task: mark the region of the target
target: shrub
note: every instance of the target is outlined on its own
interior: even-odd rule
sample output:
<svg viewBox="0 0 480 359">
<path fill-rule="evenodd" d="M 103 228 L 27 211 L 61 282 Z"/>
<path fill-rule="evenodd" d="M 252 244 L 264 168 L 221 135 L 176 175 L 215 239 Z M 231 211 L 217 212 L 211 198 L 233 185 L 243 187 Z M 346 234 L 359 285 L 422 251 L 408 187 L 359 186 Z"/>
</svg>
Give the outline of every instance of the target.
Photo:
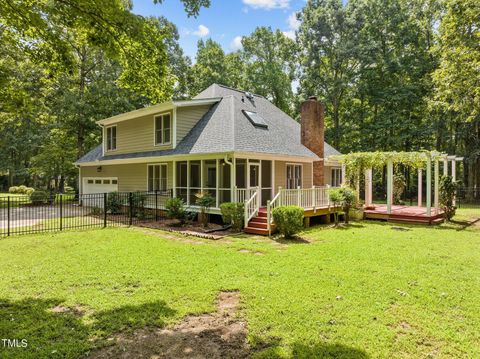
<svg viewBox="0 0 480 359">
<path fill-rule="evenodd" d="M 291 238 L 295 234 L 302 230 L 303 226 L 304 211 L 301 207 L 295 206 L 281 206 L 274 209 L 272 213 L 274 221 L 280 233 L 286 238 Z"/>
<path fill-rule="evenodd" d="M 349 222 L 349 215 L 351 208 L 355 205 L 357 200 L 355 191 L 353 189 L 346 187 L 340 187 L 342 188 L 337 188 L 330 190 L 329 195 L 330 201 L 336 206 L 341 206 L 345 216 L 344 218 L 347 225 Z M 335 224 L 338 224 L 338 215 L 335 211 Z"/>
<path fill-rule="evenodd" d="M 121 212 L 122 201 L 118 192 L 112 192 L 107 195 L 107 197 L 106 210 L 112 214 L 117 214 Z"/>
<path fill-rule="evenodd" d="M 243 227 L 244 215 L 244 203 L 226 202 L 220 205 L 223 222 L 226 224 L 231 224 L 233 229 L 236 231 L 240 231 Z"/>
<path fill-rule="evenodd" d="M 26 187 L 25 194 L 29 196 L 35 191 L 35 189 L 31 187 Z"/>
<path fill-rule="evenodd" d="M 203 224 L 204 228 L 208 227 L 208 218 L 207 213 L 210 207 L 211 208 L 215 203 L 215 198 L 214 198 L 207 192 L 200 192 L 196 194 L 195 193 L 196 199 L 196 205 L 200 206 L 201 207 L 200 212 L 200 219 Z"/>
<path fill-rule="evenodd" d="M 91 210 L 90 214 L 94 216 L 99 216 L 103 214 L 103 212 L 101 208 L 97 206 L 94 206 Z"/>
<path fill-rule="evenodd" d="M 69 194 L 73 194 L 75 193 L 75 189 L 73 187 L 69 186 L 65 186 L 64 189 L 64 193 Z"/>
<path fill-rule="evenodd" d="M 334 188 L 329 191 L 329 198 L 334 207 L 338 207 L 341 206 L 341 205 L 343 198 L 340 188 Z M 338 211 L 335 210 L 334 215 L 334 221 L 335 225 L 338 225 Z"/>
<path fill-rule="evenodd" d="M 146 217 L 145 205 L 146 199 L 146 195 L 142 193 L 133 193 L 132 196 L 132 206 L 133 204 L 132 212 L 132 216 L 134 216 L 140 219 L 145 219 Z"/>
<path fill-rule="evenodd" d="M 26 194 L 27 187 L 24 185 L 20 185 L 18 188 L 18 192 L 16 193 L 22 194 Z"/>
<path fill-rule="evenodd" d="M 172 219 L 176 219 L 181 223 L 179 224 L 184 224 L 186 219 L 186 214 L 184 201 L 180 198 L 174 197 L 176 198 L 171 198 L 166 201 L 166 214 L 168 218 Z"/>
<path fill-rule="evenodd" d="M 18 192 L 18 188 L 17 186 L 13 186 L 9 188 L 9 193 L 13 194 L 17 194 Z"/>
<path fill-rule="evenodd" d="M 451 220 L 455 214 L 456 210 L 456 206 L 454 206 L 454 202 L 455 194 L 457 190 L 458 186 L 458 182 L 453 180 L 452 176 L 443 176 L 440 181 L 440 186 L 439 188 L 440 192 L 440 196 L 439 201 L 443 211 L 444 211 L 447 222 Z"/>
<path fill-rule="evenodd" d="M 30 199 L 33 205 L 42 205 L 47 203 L 48 199 L 48 194 L 44 191 L 37 190 L 39 191 L 35 191 L 30 195 Z"/>
</svg>

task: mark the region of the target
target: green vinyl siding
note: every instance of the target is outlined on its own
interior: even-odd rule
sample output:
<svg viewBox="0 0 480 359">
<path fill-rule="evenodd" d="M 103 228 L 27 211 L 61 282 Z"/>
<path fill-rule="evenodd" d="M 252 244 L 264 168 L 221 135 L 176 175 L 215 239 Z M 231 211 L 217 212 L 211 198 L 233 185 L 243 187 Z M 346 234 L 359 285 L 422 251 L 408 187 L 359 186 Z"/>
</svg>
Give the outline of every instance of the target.
<svg viewBox="0 0 480 359">
<path fill-rule="evenodd" d="M 210 105 L 206 106 L 188 107 L 182 107 L 177 109 L 177 144 L 179 144 L 183 139 L 195 125 L 204 115 L 209 109 Z"/>
</svg>

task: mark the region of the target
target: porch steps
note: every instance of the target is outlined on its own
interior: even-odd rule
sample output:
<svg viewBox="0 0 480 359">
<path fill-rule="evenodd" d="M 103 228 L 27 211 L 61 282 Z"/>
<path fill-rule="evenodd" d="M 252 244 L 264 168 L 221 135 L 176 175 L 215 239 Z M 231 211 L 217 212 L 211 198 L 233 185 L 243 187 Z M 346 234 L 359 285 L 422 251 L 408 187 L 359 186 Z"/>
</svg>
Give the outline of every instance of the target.
<svg viewBox="0 0 480 359">
<path fill-rule="evenodd" d="M 268 233 L 267 215 L 266 208 L 260 208 L 257 216 L 252 218 L 244 229 L 245 234 L 246 233 L 252 234 L 263 235 L 268 236 L 269 232 Z M 272 233 L 274 229 L 272 225 Z"/>
</svg>

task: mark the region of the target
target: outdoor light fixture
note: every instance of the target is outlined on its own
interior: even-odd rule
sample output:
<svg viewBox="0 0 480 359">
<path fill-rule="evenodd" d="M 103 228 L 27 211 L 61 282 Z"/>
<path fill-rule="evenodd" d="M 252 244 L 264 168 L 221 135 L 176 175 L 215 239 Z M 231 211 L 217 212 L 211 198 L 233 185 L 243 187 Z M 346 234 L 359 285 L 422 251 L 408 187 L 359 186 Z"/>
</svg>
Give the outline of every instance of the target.
<svg viewBox="0 0 480 359">
<path fill-rule="evenodd" d="M 100 167 L 97 167 L 97 172 L 102 172 L 102 166 L 98 166 Z"/>
</svg>

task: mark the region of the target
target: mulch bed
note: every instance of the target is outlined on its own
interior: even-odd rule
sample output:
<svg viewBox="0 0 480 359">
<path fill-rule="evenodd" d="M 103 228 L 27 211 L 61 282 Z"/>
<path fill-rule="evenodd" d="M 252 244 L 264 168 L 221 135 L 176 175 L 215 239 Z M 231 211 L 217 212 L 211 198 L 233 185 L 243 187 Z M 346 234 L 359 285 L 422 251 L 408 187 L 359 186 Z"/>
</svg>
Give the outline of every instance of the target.
<svg viewBox="0 0 480 359">
<path fill-rule="evenodd" d="M 193 236 L 201 238 L 217 240 L 229 235 L 238 233 L 230 229 L 222 230 L 223 226 L 218 224 L 210 223 L 207 228 L 204 228 L 202 224 L 195 222 L 186 224 L 182 226 L 179 225 L 177 220 L 166 219 L 156 222 L 146 222 L 136 223 L 137 226 L 147 228 L 164 230 L 184 235 Z"/>
</svg>

